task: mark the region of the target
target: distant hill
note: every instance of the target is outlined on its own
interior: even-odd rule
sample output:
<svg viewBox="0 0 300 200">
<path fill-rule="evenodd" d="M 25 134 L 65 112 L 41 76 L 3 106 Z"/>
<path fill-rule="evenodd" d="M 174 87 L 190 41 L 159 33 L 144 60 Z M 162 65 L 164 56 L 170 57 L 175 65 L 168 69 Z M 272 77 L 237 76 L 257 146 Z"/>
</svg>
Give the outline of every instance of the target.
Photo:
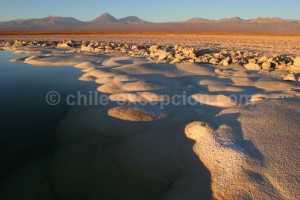
<svg viewBox="0 0 300 200">
<path fill-rule="evenodd" d="M 90 22 L 88 23 L 95 24 L 114 24 L 119 23 L 119 20 L 117 19 L 113 16 L 108 13 L 104 13 L 104 14 L 96 18 Z"/>
<path fill-rule="evenodd" d="M 230 23 L 247 23 L 266 24 L 272 24 L 285 23 L 289 23 L 293 22 L 296 23 L 300 23 L 300 21 L 298 20 L 290 20 L 279 18 L 274 17 L 272 18 L 265 18 L 259 17 L 261 18 L 247 19 L 243 19 L 239 17 L 230 17 L 232 18 L 214 19 L 196 18 L 192 18 L 186 21 L 186 23 L 205 23 L 203 22 L 210 23 L 225 23 L 223 22 Z"/>
<path fill-rule="evenodd" d="M 121 23 L 130 24 L 142 24 L 147 23 L 147 22 L 135 16 L 130 16 L 123 18 L 119 19 L 120 24 Z"/>
<path fill-rule="evenodd" d="M 192 18 L 186 21 L 178 22 L 155 23 L 145 21 L 135 16 L 131 16 L 118 19 L 108 13 L 104 13 L 93 20 L 84 22 L 71 17 L 58 17 L 54 16 L 38 19 L 27 19 L 15 20 L 4 22 L 0 22 L 0 34 L 17 33 L 61 33 L 85 33 L 96 32 L 103 33 L 107 32 L 122 33 L 139 33 L 143 32 L 154 33 L 239 33 L 246 34 L 244 33 L 267 34 L 291 34 L 300 35 L 300 20 L 290 20 L 279 18 L 266 18 L 244 19 L 237 17 L 218 19 Z"/>
<path fill-rule="evenodd" d="M 74 18 L 68 17 L 63 17 L 49 16 L 49 17 L 38 19 L 25 19 L 15 20 L 4 22 L 0 22 L 0 27 L 6 27 L 15 28 L 24 27 L 28 28 L 33 27 L 45 27 L 45 28 L 49 26 L 64 26 L 81 25 L 84 23 Z"/>
</svg>

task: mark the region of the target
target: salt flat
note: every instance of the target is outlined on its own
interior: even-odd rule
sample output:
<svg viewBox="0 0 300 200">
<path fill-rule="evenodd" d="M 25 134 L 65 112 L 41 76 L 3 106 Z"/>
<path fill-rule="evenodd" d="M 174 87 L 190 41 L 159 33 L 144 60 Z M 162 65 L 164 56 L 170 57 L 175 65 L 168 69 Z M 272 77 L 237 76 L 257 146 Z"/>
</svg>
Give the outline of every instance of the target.
<svg viewBox="0 0 300 200">
<path fill-rule="evenodd" d="M 160 199 L 198 199 L 201 176 L 197 171 L 197 165 L 189 161 L 190 168 L 186 168 L 176 161 L 176 156 L 181 156 L 187 151 L 194 154 L 198 158 L 197 162 L 203 164 L 210 173 L 212 195 L 214 199 L 270 199 L 295 200 L 299 198 L 300 180 L 300 161 L 298 157 L 300 150 L 298 146 L 300 129 L 299 124 L 300 114 L 299 83 L 296 79 L 292 81 L 286 81 L 270 72 L 266 73 L 253 70 L 249 70 L 245 67 L 232 64 L 224 66 L 185 61 L 178 63 L 170 62 L 174 57 L 168 52 L 154 46 L 150 47 L 150 57 L 122 55 L 110 48 L 93 47 L 93 52 L 82 51 L 81 47 L 63 46 L 45 48 L 34 45 L 4 48 L 13 52 L 23 51 L 24 55 L 14 60 L 18 62 L 23 62 L 38 67 L 49 66 L 56 67 L 68 65 L 82 71 L 81 81 L 89 82 L 97 85 L 96 90 L 101 94 L 108 96 L 112 104 L 103 108 L 104 115 L 109 118 L 111 123 L 121 123 L 119 134 L 139 131 L 139 134 L 129 138 L 116 148 L 118 163 L 127 174 L 132 174 L 157 183 L 166 189 Z M 193 147 L 182 152 L 168 147 L 168 137 L 173 134 L 178 134 L 177 148 L 182 148 L 183 136 L 193 141 Z M 87 120 L 88 125 L 103 129 L 111 124 L 100 124 L 97 120 L 98 113 L 93 112 L 78 116 L 77 120 Z M 283 72 L 276 68 L 274 70 L 284 74 L 291 73 L 296 77 L 300 76 L 297 72 L 288 70 Z M 13 179 L 7 187 L 11 189 L 18 184 L 18 179 Z M 286 67 L 296 66 L 295 60 L 286 62 Z M 165 186 L 168 179 L 175 180 L 171 185 Z M 180 168 L 180 175 L 174 172 L 172 168 Z M 172 98 L 177 95 L 182 99 L 178 102 Z M 28 168 L 17 176 L 24 177 Z M 47 190 L 48 185 L 41 185 L 41 190 Z M 61 196 L 67 196 L 65 191 L 60 191 Z M 153 127 L 148 130 L 144 130 L 144 126 Z M 57 176 L 62 172 L 54 171 Z M 293 50 L 293 53 L 298 52 L 297 48 Z M 64 166 L 53 166 L 56 169 Z M 256 63 L 261 68 L 261 62 Z M 116 105 L 119 101 L 122 105 Z M 171 155 L 170 161 L 167 155 Z M 278 40 L 280 46 L 282 41 Z"/>
<path fill-rule="evenodd" d="M 1 35 L 0 39 L 11 40 L 46 40 L 51 41 L 74 40 L 81 41 L 79 40 L 94 41 L 109 41 L 133 43 L 142 44 L 146 43 L 167 44 L 189 46 L 200 46 L 203 48 L 230 48 L 241 49 L 274 53 L 290 53 L 300 55 L 300 36 L 288 36 L 256 35 L 224 34 L 226 35 L 218 34 L 154 34 L 77 34 L 41 35 L 35 34 L 37 35 Z"/>
</svg>

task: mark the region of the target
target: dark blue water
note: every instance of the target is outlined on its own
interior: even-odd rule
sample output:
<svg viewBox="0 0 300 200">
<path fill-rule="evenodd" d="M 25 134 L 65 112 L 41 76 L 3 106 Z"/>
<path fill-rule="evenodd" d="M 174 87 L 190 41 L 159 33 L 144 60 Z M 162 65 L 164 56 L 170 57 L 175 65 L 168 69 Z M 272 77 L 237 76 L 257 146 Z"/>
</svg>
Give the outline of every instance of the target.
<svg viewBox="0 0 300 200">
<path fill-rule="evenodd" d="M 69 107 L 62 104 L 55 106 L 48 105 L 45 99 L 45 95 L 51 90 L 55 90 L 59 92 L 63 95 L 73 94 L 77 91 L 87 90 L 91 85 L 77 80 L 80 75 L 80 71 L 72 67 L 34 67 L 26 64 L 9 62 L 11 54 L 7 52 L 0 52 L 0 128 L 1 132 L 0 137 L 0 180 L 8 176 L 16 170 L 25 166 L 27 163 L 44 157 L 51 153 L 56 147 L 56 126 L 68 111 Z"/>
</svg>

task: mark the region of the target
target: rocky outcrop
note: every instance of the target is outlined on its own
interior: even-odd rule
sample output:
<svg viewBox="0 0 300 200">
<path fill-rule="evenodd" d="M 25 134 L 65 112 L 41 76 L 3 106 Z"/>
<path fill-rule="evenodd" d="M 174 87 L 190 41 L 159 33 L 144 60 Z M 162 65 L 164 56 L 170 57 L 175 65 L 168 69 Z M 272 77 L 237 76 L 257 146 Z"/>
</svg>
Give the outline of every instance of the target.
<svg viewBox="0 0 300 200">
<path fill-rule="evenodd" d="M 64 42 L 60 42 L 57 44 L 57 48 L 62 49 L 70 49 L 74 47 L 75 47 L 75 45 L 73 41 L 62 41 Z"/>
<path fill-rule="evenodd" d="M 293 60 L 293 64 L 294 65 L 290 66 L 290 71 L 296 73 L 300 73 L 300 57 L 299 56 L 297 57 Z"/>
<path fill-rule="evenodd" d="M 261 69 L 261 68 L 257 62 L 257 60 L 255 59 L 249 59 L 248 62 L 248 64 L 244 65 L 245 68 L 250 71 L 260 71 Z"/>
<path fill-rule="evenodd" d="M 119 42 L 89 41 L 64 41 L 60 42 L 54 41 L 23 41 L 18 40 L 14 41 L 0 41 L 0 48 L 7 50 L 14 50 L 25 47 L 42 47 L 63 49 L 78 52 L 97 54 L 102 54 L 121 53 L 127 56 L 140 57 L 144 57 L 149 58 L 153 61 L 159 63 L 168 63 L 172 64 L 185 63 L 210 64 L 217 68 L 221 67 L 243 66 L 247 71 L 267 72 L 280 71 L 286 74 L 295 74 L 300 73 L 300 57 L 294 57 L 291 55 L 265 55 L 260 52 L 254 52 L 245 50 L 229 49 L 231 48 L 221 49 L 216 48 L 208 49 L 204 49 L 193 47 L 181 46 L 177 45 L 173 46 L 151 45 L 147 44 L 139 45 L 132 43 Z M 290 75 L 289 77 L 282 78 L 282 80 L 293 81 L 297 80 Z"/>
<path fill-rule="evenodd" d="M 297 57 L 293 60 L 294 66 L 299 67 L 300 67 L 300 56 Z"/>
</svg>

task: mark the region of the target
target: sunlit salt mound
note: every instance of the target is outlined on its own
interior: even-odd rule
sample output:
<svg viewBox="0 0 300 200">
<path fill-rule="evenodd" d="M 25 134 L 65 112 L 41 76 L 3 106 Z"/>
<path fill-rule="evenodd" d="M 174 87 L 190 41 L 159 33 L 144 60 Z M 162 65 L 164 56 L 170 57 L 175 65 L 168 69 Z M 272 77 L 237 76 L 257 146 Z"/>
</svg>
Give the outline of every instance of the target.
<svg viewBox="0 0 300 200">
<path fill-rule="evenodd" d="M 85 70 L 85 73 L 81 76 L 79 80 L 85 81 L 100 80 L 105 83 L 108 81 L 112 80 L 112 79 L 115 75 L 114 73 L 108 72 L 98 69 L 93 68 L 89 70 Z M 100 81 L 97 82 L 100 83 Z M 88 67 L 87 69 L 89 69 Z M 102 82 L 101 84 L 103 84 Z"/>
<path fill-rule="evenodd" d="M 139 92 L 135 93 L 122 93 L 110 95 L 109 98 L 112 101 L 120 102 L 139 103 L 148 103 L 161 102 L 166 100 L 167 98 L 167 96 L 161 95 L 151 92 Z"/>
<path fill-rule="evenodd" d="M 133 64 L 136 59 L 135 59 L 128 57 L 113 57 L 111 58 L 110 58 L 104 61 L 103 64 L 104 67 L 109 67 L 113 68 L 114 67 L 119 67 L 123 65 L 129 64 Z"/>
<path fill-rule="evenodd" d="M 262 79 L 255 82 L 255 87 L 266 90 L 267 91 L 286 91 L 290 90 L 295 87 L 294 85 L 286 82 L 273 80 L 266 80 Z"/>
<path fill-rule="evenodd" d="M 84 69 L 82 70 L 92 68 L 93 69 L 97 67 L 98 66 L 93 63 L 88 61 L 85 62 L 83 62 L 78 64 L 74 66 L 75 68 Z"/>
<path fill-rule="evenodd" d="M 207 86 L 209 92 L 243 92 L 243 89 L 242 89 L 238 87 L 223 85 L 211 85 Z"/>
<path fill-rule="evenodd" d="M 85 73 L 91 71 L 95 70 L 97 67 L 98 66 L 93 63 L 88 61 L 87 62 L 83 62 L 76 65 L 74 67 L 79 69 L 83 72 Z M 83 78 L 82 78 L 83 80 L 85 79 Z"/>
<path fill-rule="evenodd" d="M 221 121 L 226 121 L 226 125 L 221 125 L 215 130 L 206 123 L 200 121 L 191 123 L 186 126 L 185 132 L 186 136 L 195 142 L 194 148 L 194 152 L 208 169 L 211 175 L 213 197 L 218 200 L 225 199 L 241 200 L 239 199 L 292 200 L 299 199 L 300 191 L 300 181 L 298 177 L 300 176 L 300 157 L 299 159 L 300 148 L 298 144 L 300 140 L 300 124 L 298 123 L 300 115 L 300 102 L 295 100 L 290 100 L 280 101 L 267 101 L 241 108 L 236 109 L 227 109 L 218 115 Z M 232 118 L 232 113 L 239 113 L 239 119 Z"/>
<path fill-rule="evenodd" d="M 97 89 L 99 92 L 111 94 L 117 93 L 130 92 L 149 91 L 157 90 L 162 88 L 162 87 L 156 84 L 148 82 L 142 81 L 123 82 L 118 81 L 114 81 L 112 82 L 108 82 L 105 84 L 101 86 Z"/>
<path fill-rule="evenodd" d="M 199 84 L 201 86 L 206 86 L 209 92 L 243 92 L 244 90 L 242 88 L 234 86 L 232 86 L 230 81 L 227 79 L 221 79 L 215 80 L 206 79 L 199 81 L 198 85 Z"/>
<path fill-rule="evenodd" d="M 142 81 L 132 81 L 134 82 L 130 82 L 122 84 L 122 88 L 127 91 L 149 91 L 158 89 L 162 88 L 162 87 L 156 84 L 148 82 Z"/>
<path fill-rule="evenodd" d="M 108 94 L 120 93 L 127 92 L 122 89 L 122 87 L 121 82 L 108 82 L 104 84 L 97 88 L 97 91 Z"/>
<path fill-rule="evenodd" d="M 251 86 L 255 83 L 249 78 L 253 77 L 253 75 L 251 75 L 242 70 L 228 70 L 216 69 L 215 71 L 219 78 L 225 78 L 230 79 L 233 84 L 233 85 L 238 86 Z"/>
<path fill-rule="evenodd" d="M 179 70 L 188 74 L 194 75 L 209 76 L 213 76 L 215 75 L 214 71 L 211 67 L 207 66 L 199 65 L 200 64 L 186 63 L 179 63 L 181 64 L 176 64 L 176 68 Z"/>
<path fill-rule="evenodd" d="M 106 77 L 98 78 L 95 80 L 96 84 L 97 84 L 101 85 L 106 84 L 113 81 L 116 82 L 123 82 L 136 81 L 136 78 L 129 76 L 121 74 L 117 74 L 119 75 L 116 75 L 112 77 Z"/>
<path fill-rule="evenodd" d="M 31 56 L 25 59 L 24 62 L 25 63 L 33 65 L 42 66 L 73 66 L 78 64 L 79 63 L 83 62 L 83 58 L 81 57 L 77 57 L 73 55 L 69 56 L 70 55 L 59 55 L 51 56 L 33 55 L 35 56 Z"/>
<path fill-rule="evenodd" d="M 13 51 L 12 57 L 11 57 L 10 61 L 13 62 L 24 62 L 25 59 L 29 57 L 36 56 L 41 55 L 39 54 L 47 53 L 47 50 L 28 49 L 23 49 L 25 50 L 21 49 L 23 50 L 17 50 Z"/>
<path fill-rule="evenodd" d="M 240 67 L 231 68 L 227 68 L 228 67 L 224 68 L 216 68 L 214 71 L 218 76 L 223 78 L 240 77 L 248 77 L 248 76 L 247 72 Z"/>
<path fill-rule="evenodd" d="M 115 71 L 109 71 L 102 69 L 95 69 L 95 67 L 90 65 L 89 62 L 85 62 L 78 65 L 77 66 L 82 68 L 86 67 L 86 70 L 82 70 L 85 72 L 82 76 L 82 79 L 86 80 L 84 79 L 96 80 L 96 83 L 101 85 L 111 81 L 124 82 L 134 81 L 137 79 L 133 77 L 125 74 L 121 74 Z"/>
<path fill-rule="evenodd" d="M 200 80 L 198 84 L 201 86 L 217 85 L 226 85 L 224 84 L 228 85 L 232 83 L 229 79 L 219 79 L 215 80 L 209 79 L 203 79 L 201 80 Z"/>
<path fill-rule="evenodd" d="M 89 71 L 84 74 L 85 76 L 89 76 L 95 79 L 99 79 L 104 78 L 111 77 L 115 76 L 115 73 L 108 72 L 103 70 L 97 69 Z"/>
<path fill-rule="evenodd" d="M 253 86 L 254 84 L 254 80 L 253 82 L 250 78 L 244 77 L 232 77 L 231 79 L 233 83 L 233 85 L 238 86 Z"/>
<path fill-rule="evenodd" d="M 94 81 L 94 78 L 93 77 L 88 75 L 89 74 L 84 74 L 80 76 L 79 79 L 81 81 L 88 81 L 86 82 Z"/>
<path fill-rule="evenodd" d="M 135 75 L 161 75 L 167 77 L 176 77 L 184 75 L 174 66 L 176 65 L 169 64 L 165 64 L 159 63 L 161 64 L 149 63 L 146 62 L 144 63 L 133 64 L 125 65 L 114 69 L 120 71 L 121 71 L 128 74 Z"/>
<path fill-rule="evenodd" d="M 122 102 L 137 103 L 144 102 L 144 100 L 140 95 L 133 93 L 120 93 L 118 94 L 114 94 L 109 96 L 109 98 L 111 101 Z"/>
<path fill-rule="evenodd" d="M 122 74 L 118 74 L 114 76 L 113 79 L 115 81 L 124 82 L 137 81 L 137 79 L 135 77 L 127 75 Z"/>
<path fill-rule="evenodd" d="M 248 199 L 278 199 L 281 195 L 276 191 L 274 191 L 272 186 L 269 182 L 268 179 L 263 177 L 255 171 L 256 162 L 250 158 L 249 158 L 238 149 L 238 145 L 235 144 L 235 138 L 230 127 L 223 125 L 217 130 L 215 131 L 206 124 L 202 122 L 194 122 L 187 125 L 185 131 L 186 136 L 195 142 L 194 148 L 194 152 L 208 169 L 211 175 L 211 187 L 214 199 L 219 200 L 229 199 L 233 200 Z"/>
<path fill-rule="evenodd" d="M 238 87 L 232 86 L 230 85 L 228 80 L 221 81 L 223 80 L 221 79 L 219 80 L 201 80 L 199 83 L 199 85 L 204 86 L 206 86 L 209 92 L 242 92 L 243 90 L 243 89 Z"/>
<path fill-rule="evenodd" d="M 237 102 L 236 102 L 230 97 L 223 95 L 213 95 L 199 94 L 196 94 L 192 95 L 192 97 L 195 101 L 200 103 L 201 104 L 217 107 L 225 108 L 232 107 L 237 105 Z"/>
<path fill-rule="evenodd" d="M 116 107 L 109 110 L 108 109 L 108 114 L 110 117 L 126 121 L 139 122 L 148 122 L 156 120 L 161 118 L 161 116 L 153 114 L 154 113 L 147 112 L 141 109 L 128 107 Z"/>
<path fill-rule="evenodd" d="M 191 75 L 211 76 L 215 75 L 212 69 L 211 70 L 209 66 L 204 66 L 190 63 L 176 64 L 151 63 L 145 63 L 147 62 L 143 63 L 125 65 L 114 69 L 117 70 L 122 71 L 128 74 L 137 75 L 159 75 L 167 77 L 179 77 Z"/>
<path fill-rule="evenodd" d="M 258 94 L 253 94 L 250 98 L 250 102 L 254 103 L 266 100 L 269 100 L 284 99 L 298 97 L 294 94 L 288 93 L 265 93 L 267 94 L 260 93 L 256 93 Z"/>
</svg>

